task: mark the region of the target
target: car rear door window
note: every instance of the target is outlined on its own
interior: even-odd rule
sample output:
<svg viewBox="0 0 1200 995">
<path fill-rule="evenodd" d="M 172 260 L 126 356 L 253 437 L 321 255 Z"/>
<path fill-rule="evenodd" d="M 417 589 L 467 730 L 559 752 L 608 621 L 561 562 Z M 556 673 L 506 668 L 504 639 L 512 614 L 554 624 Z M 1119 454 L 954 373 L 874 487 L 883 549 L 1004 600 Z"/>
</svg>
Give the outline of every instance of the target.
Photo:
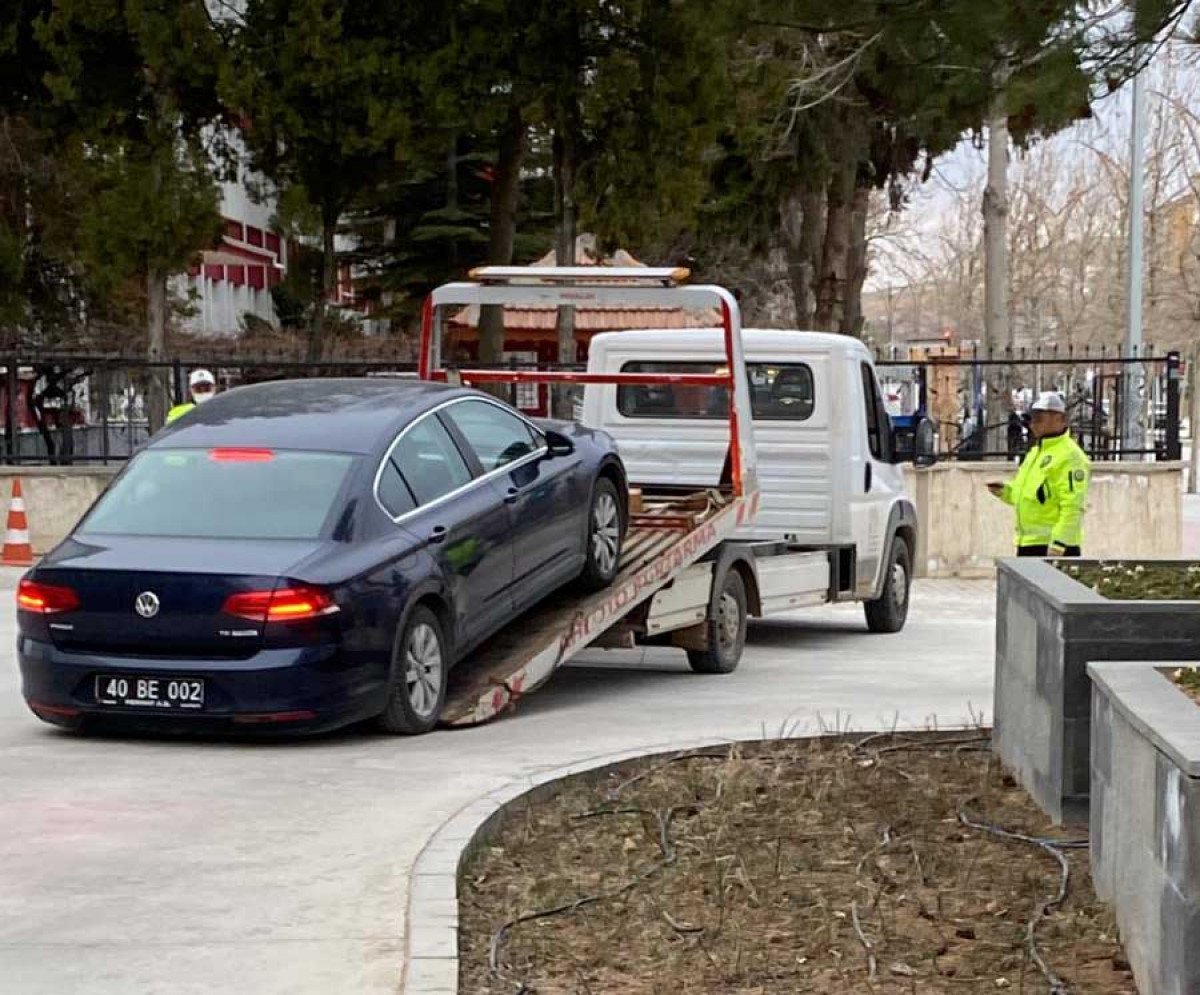
<svg viewBox="0 0 1200 995">
<path fill-rule="evenodd" d="M 497 405 L 485 401 L 467 400 L 450 405 L 442 414 L 453 423 L 477 457 L 485 473 L 498 469 L 536 451 L 542 443 L 523 419 Z"/>
<path fill-rule="evenodd" d="M 381 469 L 377 486 L 377 497 L 390 516 L 396 518 L 416 508 L 416 501 L 394 460 L 389 456 Z"/>
<path fill-rule="evenodd" d="M 469 483 L 472 479 L 471 471 L 450 435 L 434 415 L 425 417 L 408 429 L 395 446 L 390 457 L 418 504 L 427 504 Z"/>
</svg>

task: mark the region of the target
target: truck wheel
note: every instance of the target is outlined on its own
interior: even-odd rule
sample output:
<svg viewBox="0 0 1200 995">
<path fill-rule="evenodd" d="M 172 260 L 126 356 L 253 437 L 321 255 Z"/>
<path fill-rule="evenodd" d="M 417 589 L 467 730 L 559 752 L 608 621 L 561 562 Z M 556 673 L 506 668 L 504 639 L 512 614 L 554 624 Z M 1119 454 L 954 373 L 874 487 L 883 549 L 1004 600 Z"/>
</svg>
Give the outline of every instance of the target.
<svg viewBox="0 0 1200 995">
<path fill-rule="evenodd" d="M 863 603 L 868 629 L 876 633 L 896 633 L 902 630 L 907 618 L 911 580 L 911 556 L 908 545 L 901 537 L 895 537 L 892 543 L 886 567 L 884 586 L 880 598 Z"/>
<path fill-rule="evenodd" d="M 745 642 L 747 623 L 747 599 L 745 582 L 737 569 L 729 569 L 723 577 L 715 609 L 706 621 L 707 647 L 702 650 L 687 650 L 688 662 L 694 672 L 706 674 L 725 674 L 733 672 L 740 662 Z"/>
<path fill-rule="evenodd" d="M 410 614 L 395 640 L 389 677 L 387 705 L 376 721 L 380 729 L 391 734 L 414 735 L 429 732 L 437 723 L 445 700 L 448 665 L 445 643 L 440 624 L 435 614 L 426 605 L 418 605 Z"/>
<path fill-rule="evenodd" d="M 588 517 L 585 564 L 580 576 L 580 581 L 585 590 L 596 591 L 605 588 L 612 582 L 618 571 L 625 530 L 620 502 L 616 488 L 609 478 L 599 477 L 594 486 Z"/>
</svg>

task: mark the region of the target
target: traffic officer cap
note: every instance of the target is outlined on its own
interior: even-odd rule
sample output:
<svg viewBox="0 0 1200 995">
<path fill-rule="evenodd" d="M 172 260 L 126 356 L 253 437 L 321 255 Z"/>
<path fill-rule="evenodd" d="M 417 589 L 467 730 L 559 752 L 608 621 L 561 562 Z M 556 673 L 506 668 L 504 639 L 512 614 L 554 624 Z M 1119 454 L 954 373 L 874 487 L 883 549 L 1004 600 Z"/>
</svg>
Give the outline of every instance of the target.
<svg viewBox="0 0 1200 995">
<path fill-rule="evenodd" d="M 1033 411 L 1049 411 L 1061 413 L 1066 413 L 1066 405 L 1064 400 L 1061 395 L 1056 392 L 1050 391 L 1045 391 L 1040 393 L 1031 409 Z"/>
</svg>

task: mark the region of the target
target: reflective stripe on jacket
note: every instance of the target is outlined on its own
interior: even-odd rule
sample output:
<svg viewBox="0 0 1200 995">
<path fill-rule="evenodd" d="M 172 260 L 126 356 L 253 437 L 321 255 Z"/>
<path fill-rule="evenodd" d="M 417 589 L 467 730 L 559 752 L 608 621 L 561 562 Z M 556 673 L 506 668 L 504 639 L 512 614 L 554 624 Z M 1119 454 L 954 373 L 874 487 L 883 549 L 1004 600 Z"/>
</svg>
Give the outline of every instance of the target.
<svg viewBox="0 0 1200 995">
<path fill-rule="evenodd" d="M 1091 467 L 1089 459 L 1067 432 L 1059 436 L 1041 439 L 1026 455 L 1014 479 L 1005 485 L 1001 497 L 1016 510 L 1016 543 L 1018 547 L 1040 545 L 1082 546 L 1082 524 L 1090 478 Z"/>
</svg>

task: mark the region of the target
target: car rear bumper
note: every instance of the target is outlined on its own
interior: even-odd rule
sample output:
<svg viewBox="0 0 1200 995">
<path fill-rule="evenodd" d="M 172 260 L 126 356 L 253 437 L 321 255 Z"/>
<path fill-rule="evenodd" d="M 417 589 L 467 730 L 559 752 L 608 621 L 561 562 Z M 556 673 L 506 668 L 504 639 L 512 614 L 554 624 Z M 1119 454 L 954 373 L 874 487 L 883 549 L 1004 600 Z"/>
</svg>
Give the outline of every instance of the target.
<svg viewBox="0 0 1200 995">
<path fill-rule="evenodd" d="M 24 698 L 34 714 L 45 721 L 72 728 L 97 718 L 101 724 L 181 732 L 314 732 L 335 728 L 379 713 L 386 704 L 386 675 L 383 667 L 348 666 L 336 645 L 263 650 L 244 660 L 138 658 L 63 651 L 49 643 L 22 636 L 17 641 Z M 95 697 L 96 678 L 100 676 L 204 678 L 205 698 L 203 709 L 151 709 L 100 704 Z"/>
</svg>

